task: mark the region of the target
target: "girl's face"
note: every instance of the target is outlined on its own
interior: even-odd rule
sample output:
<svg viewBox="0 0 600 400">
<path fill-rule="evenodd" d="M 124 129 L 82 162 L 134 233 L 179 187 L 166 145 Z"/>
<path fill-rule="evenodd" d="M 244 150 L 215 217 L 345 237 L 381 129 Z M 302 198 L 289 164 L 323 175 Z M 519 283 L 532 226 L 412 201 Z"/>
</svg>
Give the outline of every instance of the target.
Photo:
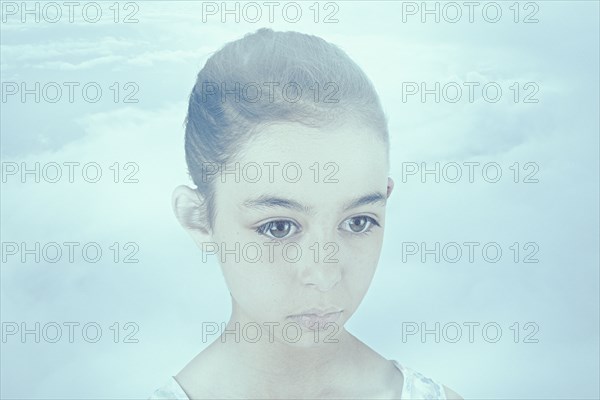
<svg viewBox="0 0 600 400">
<path fill-rule="evenodd" d="M 274 339 L 297 345 L 308 345 L 315 342 L 315 329 L 322 331 L 321 342 L 327 334 L 337 335 L 360 304 L 371 282 L 379 259 L 384 230 L 386 200 L 393 187 L 393 181 L 387 177 L 388 168 L 385 145 L 376 132 L 364 125 L 352 123 L 333 129 L 316 129 L 293 123 L 277 123 L 262 130 L 248 142 L 236 160 L 222 167 L 215 180 L 215 200 L 216 214 L 211 239 L 220 250 L 218 255 L 233 302 L 233 318 L 240 323 L 242 334 L 247 323 L 252 325 L 246 332 L 254 338 L 257 324 L 267 332 L 272 332 Z M 284 327 L 291 322 L 298 324 L 284 332 Z M 303 314 L 328 314 L 323 318 Z"/>
</svg>

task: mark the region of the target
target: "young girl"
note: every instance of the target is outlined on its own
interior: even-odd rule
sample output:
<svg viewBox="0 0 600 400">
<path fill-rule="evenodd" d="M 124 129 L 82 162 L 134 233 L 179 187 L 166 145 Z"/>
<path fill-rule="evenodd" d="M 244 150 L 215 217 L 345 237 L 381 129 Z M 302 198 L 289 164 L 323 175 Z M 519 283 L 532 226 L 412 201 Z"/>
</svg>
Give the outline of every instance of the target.
<svg viewBox="0 0 600 400">
<path fill-rule="evenodd" d="M 295 399 L 316 398 L 417 399 L 462 399 L 456 393 L 396 361 L 384 358 L 343 328 L 364 298 L 376 269 L 383 240 L 386 204 L 395 184 L 389 176 L 389 145 L 387 123 L 376 92 L 366 75 L 341 49 L 317 37 L 298 33 L 261 29 L 227 45 L 210 57 L 199 75 L 189 100 L 185 142 L 186 160 L 196 189 L 179 185 L 172 194 L 175 215 L 203 252 L 217 255 L 232 298 L 232 311 L 229 322 L 218 331 L 222 334 L 154 394 L 151 399 L 221 399 L 228 398 Z M 215 333 L 215 324 L 205 326 Z"/>
</svg>

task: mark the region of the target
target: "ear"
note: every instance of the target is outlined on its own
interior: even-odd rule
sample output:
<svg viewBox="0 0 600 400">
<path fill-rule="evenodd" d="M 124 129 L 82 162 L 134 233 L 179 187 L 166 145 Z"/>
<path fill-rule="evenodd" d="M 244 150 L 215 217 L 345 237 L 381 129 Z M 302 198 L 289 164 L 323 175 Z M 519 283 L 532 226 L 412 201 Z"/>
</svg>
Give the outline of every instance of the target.
<svg viewBox="0 0 600 400">
<path fill-rule="evenodd" d="M 386 198 L 389 198 L 393 190 L 394 186 L 394 182 L 392 178 L 390 177 L 388 177 L 387 190 L 387 194 Z"/>
<path fill-rule="evenodd" d="M 204 199 L 199 192 L 185 185 L 180 185 L 174 189 L 172 196 L 172 207 L 176 217 L 185 230 L 189 233 L 198 246 L 202 249 L 202 244 L 211 240 L 212 234 L 209 227 L 207 212 Z"/>
</svg>

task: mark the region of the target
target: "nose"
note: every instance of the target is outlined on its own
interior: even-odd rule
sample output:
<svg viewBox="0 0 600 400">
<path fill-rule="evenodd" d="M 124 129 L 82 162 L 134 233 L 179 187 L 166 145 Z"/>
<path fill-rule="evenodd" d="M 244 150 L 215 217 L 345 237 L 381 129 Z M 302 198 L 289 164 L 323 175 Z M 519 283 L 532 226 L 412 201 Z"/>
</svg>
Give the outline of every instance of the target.
<svg viewBox="0 0 600 400">
<path fill-rule="evenodd" d="M 319 244 L 315 243 L 310 249 L 310 254 L 307 254 L 302 261 L 302 265 L 300 269 L 300 278 L 303 284 L 314 288 L 322 292 L 328 291 L 334 288 L 342 279 L 342 272 L 341 261 L 335 253 L 337 253 L 337 246 Z"/>
</svg>

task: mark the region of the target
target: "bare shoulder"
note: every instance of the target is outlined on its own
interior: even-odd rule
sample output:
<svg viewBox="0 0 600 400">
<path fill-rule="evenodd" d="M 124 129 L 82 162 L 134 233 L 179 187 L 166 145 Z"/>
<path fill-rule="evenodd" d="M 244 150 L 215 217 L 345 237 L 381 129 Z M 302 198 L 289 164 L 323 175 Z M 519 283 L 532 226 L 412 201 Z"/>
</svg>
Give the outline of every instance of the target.
<svg viewBox="0 0 600 400">
<path fill-rule="evenodd" d="M 216 398 L 214 391 L 216 387 L 222 388 L 220 380 L 221 375 L 216 372 L 225 370 L 220 360 L 212 356 L 211 352 L 207 348 L 195 357 L 176 375 L 175 379 L 190 399 L 212 399 Z M 219 397 L 224 397 L 223 394 Z"/>
<path fill-rule="evenodd" d="M 465 400 L 461 396 L 452 390 L 445 386 L 444 387 L 444 388 L 446 395 L 447 400 Z"/>
</svg>

